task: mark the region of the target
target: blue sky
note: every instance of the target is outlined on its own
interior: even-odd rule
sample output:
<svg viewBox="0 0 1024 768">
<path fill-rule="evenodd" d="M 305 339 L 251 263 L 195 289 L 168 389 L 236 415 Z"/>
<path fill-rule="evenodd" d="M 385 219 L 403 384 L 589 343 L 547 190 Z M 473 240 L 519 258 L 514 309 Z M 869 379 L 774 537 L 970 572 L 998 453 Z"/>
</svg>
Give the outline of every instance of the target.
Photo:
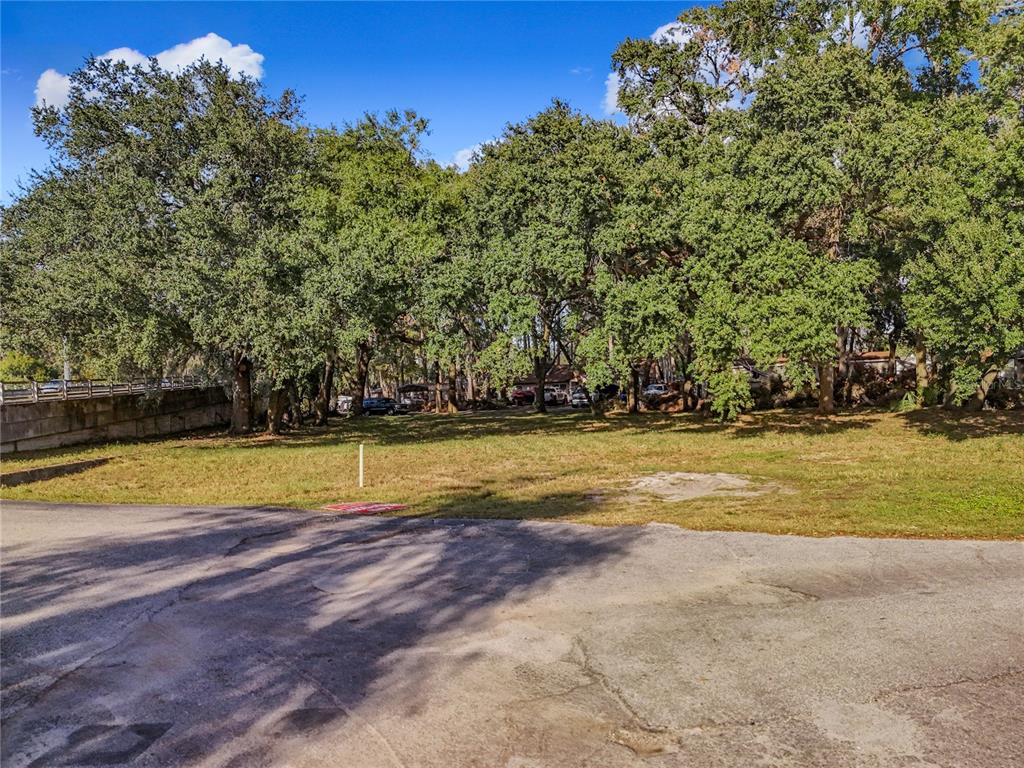
<svg viewBox="0 0 1024 768">
<path fill-rule="evenodd" d="M 271 94 L 290 86 L 304 97 L 305 120 L 316 125 L 339 124 L 369 111 L 413 108 L 432 122 L 424 147 L 438 162 L 451 162 L 459 151 L 496 137 L 508 122 L 517 121 L 544 108 L 556 96 L 595 116 L 605 116 L 604 98 L 611 53 L 624 37 L 646 37 L 678 15 L 687 2 L 555 3 L 24 3 L 3 1 L 2 7 L 2 67 L 2 197 L 5 202 L 29 169 L 47 165 L 47 149 L 32 133 L 30 114 L 40 76 L 49 69 L 46 94 L 87 57 L 122 48 L 148 54 L 182 58 L 204 50 L 227 51 L 225 56 L 257 72 Z"/>
</svg>

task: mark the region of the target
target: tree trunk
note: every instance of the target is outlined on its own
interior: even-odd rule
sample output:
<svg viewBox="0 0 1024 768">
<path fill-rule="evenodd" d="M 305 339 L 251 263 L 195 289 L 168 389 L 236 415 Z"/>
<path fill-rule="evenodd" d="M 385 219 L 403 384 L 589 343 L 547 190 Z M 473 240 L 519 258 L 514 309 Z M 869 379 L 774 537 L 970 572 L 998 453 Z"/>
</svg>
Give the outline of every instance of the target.
<svg viewBox="0 0 1024 768">
<path fill-rule="evenodd" d="M 447 410 L 449 414 L 453 414 L 458 413 L 457 368 L 455 363 L 451 363 L 449 367 L 447 386 L 447 398 L 448 396 Z"/>
<path fill-rule="evenodd" d="M 537 413 L 546 413 L 547 409 L 545 399 L 545 388 L 547 368 L 546 359 L 538 358 L 534 357 L 534 369 L 538 384 L 535 396 L 535 409 Z"/>
<path fill-rule="evenodd" d="M 681 397 L 683 404 L 683 410 L 686 412 L 693 411 L 696 406 L 696 398 L 693 391 L 694 389 L 694 384 L 692 378 L 687 378 L 683 383 L 681 390 Z"/>
<path fill-rule="evenodd" d="M 826 363 L 819 366 L 819 387 L 818 410 L 820 414 L 835 414 L 834 389 L 834 369 L 831 363 Z"/>
<path fill-rule="evenodd" d="M 967 403 L 968 410 L 973 411 L 980 411 L 983 409 L 987 396 L 992 385 L 998 376 L 1000 369 L 996 366 L 990 366 L 981 377 L 977 388 L 973 396 Z"/>
<path fill-rule="evenodd" d="M 630 371 L 629 389 L 627 395 L 627 405 L 629 413 L 638 413 L 639 409 L 640 393 L 640 380 L 641 376 L 639 371 L 633 366 Z"/>
<path fill-rule="evenodd" d="M 62 358 L 63 364 L 63 381 L 69 381 L 72 379 L 72 370 L 68 350 L 67 337 L 65 335 L 61 337 Z"/>
<path fill-rule="evenodd" d="M 836 342 L 837 356 L 837 375 L 840 380 L 848 374 L 848 349 L 849 329 L 842 327 L 837 330 Z"/>
<path fill-rule="evenodd" d="M 926 359 L 926 349 L 922 333 L 915 334 L 915 345 L 914 349 L 915 357 L 915 364 L 916 394 L 918 406 L 923 407 L 925 404 L 926 390 L 929 385 L 929 376 Z"/>
<path fill-rule="evenodd" d="M 658 364 L 653 360 L 655 359 L 648 357 L 643 364 L 643 369 L 641 385 L 642 385 L 641 389 L 652 383 L 652 378 L 654 374 L 654 371 L 658 369 Z"/>
<path fill-rule="evenodd" d="M 371 355 L 369 347 L 362 343 L 357 346 L 356 369 L 352 392 L 351 412 L 355 417 L 363 414 L 363 403 L 369 371 L 369 366 Z"/>
<path fill-rule="evenodd" d="M 247 434 L 252 432 L 252 402 L 251 379 L 251 363 L 244 353 L 236 352 L 233 356 L 232 416 L 230 430 L 232 434 Z"/>
<path fill-rule="evenodd" d="M 471 402 L 475 402 L 477 399 L 477 390 L 473 368 L 470 359 L 467 358 L 465 370 L 467 385 L 467 399 Z"/>
<path fill-rule="evenodd" d="M 293 380 L 286 385 L 286 390 L 290 417 L 289 418 L 289 425 L 293 427 L 299 427 L 303 426 L 304 421 L 302 409 L 302 402 L 296 382 Z"/>
<path fill-rule="evenodd" d="M 837 375 L 842 383 L 841 391 L 843 404 L 849 404 L 852 399 L 852 367 L 849 362 L 855 337 L 852 329 L 844 327 L 838 330 L 837 339 L 838 359 L 837 363 L 838 369 Z"/>
<path fill-rule="evenodd" d="M 271 434 L 280 434 L 287 398 L 286 390 L 284 388 L 276 387 L 270 391 L 269 404 L 267 415 L 267 431 Z"/>
<path fill-rule="evenodd" d="M 441 413 L 443 404 L 441 385 L 441 374 L 439 362 L 435 361 L 433 365 L 433 376 L 434 402 L 434 409 L 436 413 Z"/>
<path fill-rule="evenodd" d="M 320 386 L 315 403 L 315 410 L 316 414 L 315 423 L 318 427 L 326 425 L 330 409 L 331 395 L 333 387 L 334 369 L 334 364 L 333 360 L 328 360 L 325 364 L 323 374 L 320 380 Z"/>
</svg>

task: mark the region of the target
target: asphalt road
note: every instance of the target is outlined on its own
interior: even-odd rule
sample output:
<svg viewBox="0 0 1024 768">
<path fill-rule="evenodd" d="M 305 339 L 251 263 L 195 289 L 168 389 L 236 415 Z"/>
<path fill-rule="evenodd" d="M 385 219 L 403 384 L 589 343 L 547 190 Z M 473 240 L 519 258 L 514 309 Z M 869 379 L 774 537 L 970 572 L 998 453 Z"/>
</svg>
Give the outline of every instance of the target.
<svg viewBox="0 0 1024 768">
<path fill-rule="evenodd" d="M 1024 542 L 810 539 L 749 534 L 693 533 L 662 525 L 616 528 L 506 521 L 478 522 L 351 518 L 284 510 L 2 504 L 2 761 L 5 768 L 32 766 L 406 766 L 536 768 L 582 766 L 934 766 L 994 768 L 1024 766 Z"/>
</svg>

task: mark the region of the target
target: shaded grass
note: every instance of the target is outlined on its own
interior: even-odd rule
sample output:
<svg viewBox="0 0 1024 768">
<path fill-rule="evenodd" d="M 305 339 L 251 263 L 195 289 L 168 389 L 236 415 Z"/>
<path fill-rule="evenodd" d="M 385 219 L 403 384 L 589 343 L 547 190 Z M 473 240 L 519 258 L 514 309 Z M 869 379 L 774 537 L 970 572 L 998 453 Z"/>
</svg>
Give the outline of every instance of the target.
<svg viewBox="0 0 1024 768">
<path fill-rule="evenodd" d="M 745 530 L 816 535 L 846 534 L 939 537 L 1024 537 L 1024 414 L 1011 412 L 956 415 L 936 410 L 902 414 L 859 412 L 828 418 L 792 411 L 753 414 L 730 426 L 686 414 L 595 417 L 585 413 L 563 412 L 543 416 L 519 412 L 343 420 L 280 437 L 230 438 L 215 432 L 175 439 L 62 450 L 4 460 L 5 470 L 102 456 L 113 456 L 112 462 L 77 475 L 2 490 L 5 498 L 88 502 L 316 506 L 339 501 L 372 500 L 408 503 L 416 515 L 558 519 L 600 524 L 672 523 L 695 529 Z M 786 491 L 753 498 L 707 497 L 678 502 L 630 501 L 619 492 L 631 479 L 658 471 L 730 472 L 780 484 Z M 366 443 L 368 488 L 357 489 L 357 443 Z"/>
</svg>

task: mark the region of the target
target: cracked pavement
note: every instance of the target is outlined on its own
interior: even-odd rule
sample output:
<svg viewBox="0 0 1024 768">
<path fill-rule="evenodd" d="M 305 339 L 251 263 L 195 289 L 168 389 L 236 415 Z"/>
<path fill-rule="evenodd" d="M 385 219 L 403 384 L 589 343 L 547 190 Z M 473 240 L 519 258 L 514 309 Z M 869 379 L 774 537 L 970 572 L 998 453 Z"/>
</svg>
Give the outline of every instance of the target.
<svg viewBox="0 0 1024 768">
<path fill-rule="evenodd" d="M 477 766 L 523 768 L 582 766 L 934 766 L 995 768 L 1024 765 L 1024 543 L 780 537 L 757 534 L 691 532 L 664 525 L 606 528 L 543 522 L 359 518 L 283 509 L 92 506 L 4 502 L 2 512 L 2 761 L 5 766 Z"/>
</svg>

